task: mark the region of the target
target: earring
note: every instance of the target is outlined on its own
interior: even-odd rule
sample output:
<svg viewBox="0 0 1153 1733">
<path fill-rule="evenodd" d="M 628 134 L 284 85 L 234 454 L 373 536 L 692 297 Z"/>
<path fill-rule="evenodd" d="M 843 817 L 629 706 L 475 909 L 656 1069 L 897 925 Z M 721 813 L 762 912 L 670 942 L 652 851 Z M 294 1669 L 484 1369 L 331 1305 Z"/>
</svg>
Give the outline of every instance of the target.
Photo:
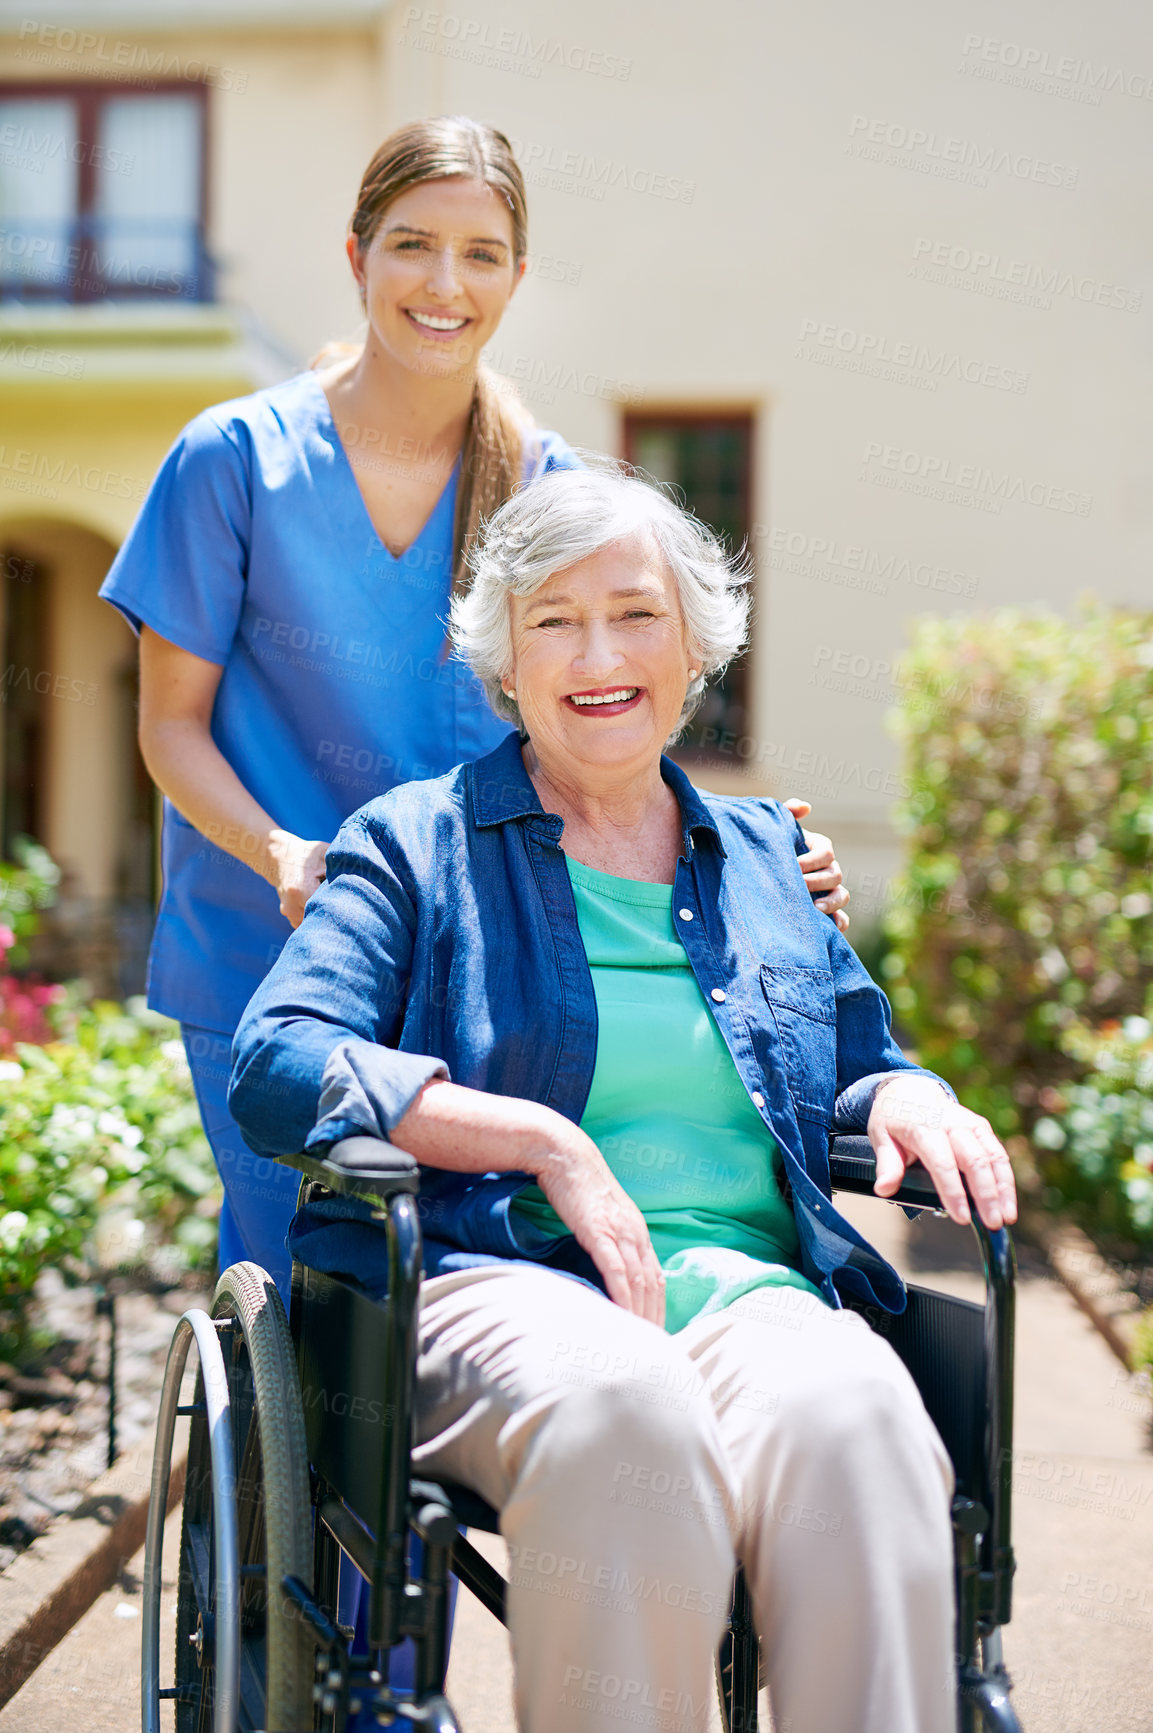
<svg viewBox="0 0 1153 1733">
<path fill-rule="evenodd" d="M 512 701 L 516 701 L 516 693 L 515 689 L 507 689 L 506 694 L 507 698 Z"/>
<path fill-rule="evenodd" d="M 690 680 L 697 679 L 700 670 L 695 669 L 688 669 L 688 676 Z"/>
</svg>

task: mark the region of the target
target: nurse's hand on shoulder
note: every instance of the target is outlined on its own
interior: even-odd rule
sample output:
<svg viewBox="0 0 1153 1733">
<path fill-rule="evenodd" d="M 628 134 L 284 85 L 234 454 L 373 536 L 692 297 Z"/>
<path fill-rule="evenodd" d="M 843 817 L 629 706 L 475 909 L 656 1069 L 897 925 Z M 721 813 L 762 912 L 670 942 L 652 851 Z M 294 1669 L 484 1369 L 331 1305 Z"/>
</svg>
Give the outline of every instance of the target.
<svg viewBox="0 0 1153 1733">
<path fill-rule="evenodd" d="M 867 1129 L 876 1157 L 876 1194 L 889 1197 L 898 1189 L 907 1167 L 918 1160 L 933 1178 L 942 1204 L 954 1221 L 965 1224 L 971 1219 L 968 1198 L 972 1200 L 984 1225 L 993 1231 L 1017 1221 L 1017 1208 L 1014 1175 L 1008 1155 L 987 1120 L 958 1103 L 932 1078 L 916 1073 L 895 1073 L 875 1094 Z"/>
<path fill-rule="evenodd" d="M 276 876 L 272 880 L 279 897 L 280 912 L 288 919 L 294 928 L 300 926 L 308 899 L 324 880 L 327 843 L 302 839 L 289 832 L 277 829 L 270 832 L 268 838 L 268 853 Z"/>
<path fill-rule="evenodd" d="M 822 834 L 804 831 L 808 851 L 798 858 L 807 889 L 814 898 L 814 906 L 831 917 L 842 934 L 848 930 L 851 918 L 843 912 L 850 899 L 850 894 L 843 884 L 843 875 L 830 839 Z M 799 823 L 811 812 L 811 804 L 795 797 L 783 803 Z"/>
</svg>

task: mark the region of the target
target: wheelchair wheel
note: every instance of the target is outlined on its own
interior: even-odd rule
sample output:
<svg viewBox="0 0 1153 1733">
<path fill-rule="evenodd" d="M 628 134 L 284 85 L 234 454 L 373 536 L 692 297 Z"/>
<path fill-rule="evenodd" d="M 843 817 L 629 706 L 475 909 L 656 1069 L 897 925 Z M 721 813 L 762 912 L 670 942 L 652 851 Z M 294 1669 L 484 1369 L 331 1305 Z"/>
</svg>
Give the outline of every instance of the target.
<svg viewBox="0 0 1153 1733">
<path fill-rule="evenodd" d="M 221 1277 L 213 1300 L 212 1325 L 220 1340 L 230 1425 L 231 1461 L 213 1460 L 211 1410 L 205 1403 L 203 1356 L 192 1414 L 179 1563 L 175 1669 L 176 1733 L 208 1733 L 219 1720 L 217 1698 L 236 1698 L 235 1729 L 298 1733 L 313 1726 L 314 1647 L 307 1629 L 279 1586 L 288 1574 L 311 1580 L 312 1535 L 308 1466 L 294 1352 L 282 1304 L 270 1277 L 254 1263 L 232 1265 Z M 218 1503 L 234 1504 L 235 1562 L 220 1558 Z M 238 1679 L 233 1644 L 219 1623 L 234 1601 L 237 1619 Z"/>
</svg>

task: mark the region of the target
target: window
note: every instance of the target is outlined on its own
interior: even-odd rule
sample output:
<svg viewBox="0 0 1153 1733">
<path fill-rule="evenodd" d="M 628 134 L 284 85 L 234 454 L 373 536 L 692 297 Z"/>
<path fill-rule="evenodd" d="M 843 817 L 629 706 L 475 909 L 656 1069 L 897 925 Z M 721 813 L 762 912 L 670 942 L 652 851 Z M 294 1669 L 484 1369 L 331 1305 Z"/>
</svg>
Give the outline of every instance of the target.
<svg viewBox="0 0 1153 1733">
<path fill-rule="evenodd" d="M 108 298 L 171 297 L 212 300 L 212 274 L 204 247 L 206 110 L 205 87 L 187 84 L 142 92 L 98 85 L 44 86 L 0 85 L 0 298 L 90 302 Z"/>
<path fill-rule="evenodd" d="M 13 841 L 21 835 L 38 839 L 42 835 L 45 752 L 43 700 L 37 689 L 37 678 L 44 668 L 46 567 L 11 547 L 0 548 L 0 571 L 8 580 L 3 638 L 4 650 L 0 718 L 0 752 L 3 762 L 3 804 L 0 810 L 0 854 L 11 859 Z"/>
<path fill-rule="evenodd" d="M 688 507 L 734 550 L 742 549 L 751 532 L 752 416 L 740 413 L 717 415 L 683 412 L 626 414 L 624 432 L 625 458 L 660 481 L 676 488 Z M 746 652 L 719 681 L 710 682 L 703 701 L 677 750 L 692 756 L 719 756 L 724 735 L 738 739 L 749 732 L 748 657 Z"/>
</svg>

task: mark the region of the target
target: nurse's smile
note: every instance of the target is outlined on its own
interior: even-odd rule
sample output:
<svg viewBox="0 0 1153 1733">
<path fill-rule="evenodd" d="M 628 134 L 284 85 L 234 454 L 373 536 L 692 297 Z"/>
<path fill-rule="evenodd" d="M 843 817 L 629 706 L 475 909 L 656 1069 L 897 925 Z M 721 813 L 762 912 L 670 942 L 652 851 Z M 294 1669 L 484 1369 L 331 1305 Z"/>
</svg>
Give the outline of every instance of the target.
<svg viewBox="0 0 1153 1733">
<path fill-rule="evenodd" d="M 466 315 L 447 315 L 408 308 L 404 308 L 406 315 L 412 324 L 424 334 L 435 340 L 451 338 L 455 336 L 473 321 Z"/>
</svg>

